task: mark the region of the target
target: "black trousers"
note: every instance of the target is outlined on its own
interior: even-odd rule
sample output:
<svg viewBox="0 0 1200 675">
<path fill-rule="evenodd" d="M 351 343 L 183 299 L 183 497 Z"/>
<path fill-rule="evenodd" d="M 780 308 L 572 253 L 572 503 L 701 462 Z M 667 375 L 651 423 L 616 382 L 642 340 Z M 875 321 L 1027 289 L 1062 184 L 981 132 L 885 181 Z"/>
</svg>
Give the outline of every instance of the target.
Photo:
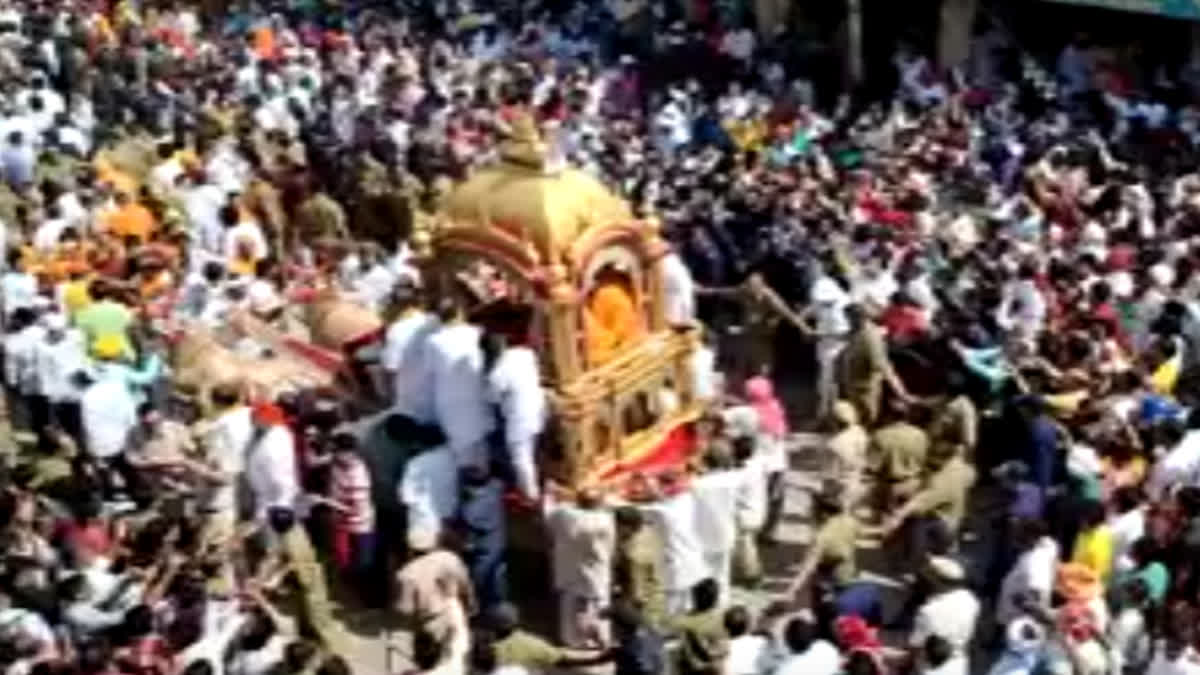
<svg viewBox="0 0 1200 675">
<path fill-rule="evenodd" d="M 83 440 L 81 406 L 78 401 L 52 402 L 50 408 L 51 422 L 60 428 L 82 447 Z"/>
</svg>

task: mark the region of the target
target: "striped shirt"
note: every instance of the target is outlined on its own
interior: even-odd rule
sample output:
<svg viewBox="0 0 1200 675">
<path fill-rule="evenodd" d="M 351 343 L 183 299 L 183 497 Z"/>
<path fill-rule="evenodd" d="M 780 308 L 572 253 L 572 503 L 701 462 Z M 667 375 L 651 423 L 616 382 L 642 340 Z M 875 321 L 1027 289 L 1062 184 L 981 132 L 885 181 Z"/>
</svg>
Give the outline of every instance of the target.
<svg viewBox="0 0 1200 675">
<path fill-rule="evenodd" d="M 355 455 L 349 462 L 334 461 L 331 468 L 331 499 L 347 507 L 347 511 L 337 511 L 338 525 L 351 533 L 360 534 L 372 532 L 375 527 L 375 516 L 374 507 L 371 501 L 371 486 L 369 473 L 363 460 Z"/>
</svg>

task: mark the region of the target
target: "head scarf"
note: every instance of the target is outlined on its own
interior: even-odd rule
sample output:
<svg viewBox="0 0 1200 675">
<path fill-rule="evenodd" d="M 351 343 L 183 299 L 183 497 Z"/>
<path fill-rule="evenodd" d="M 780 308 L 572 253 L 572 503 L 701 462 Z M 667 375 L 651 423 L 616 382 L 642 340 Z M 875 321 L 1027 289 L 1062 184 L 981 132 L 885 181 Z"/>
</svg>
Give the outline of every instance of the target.
<svg viewBox="0 0 1200 675">
<path fill-rule="evenodd" d="M 767 378 L 759 376 L 747 380 L 745 384 L 745 393 L 751 405 L 758 413 L 761 426 L 768 433 L 776 437 L 784 437 L 788 432 L 788 428 L 785 411 L 773 392 L 773 386 Z"/>
</svg>

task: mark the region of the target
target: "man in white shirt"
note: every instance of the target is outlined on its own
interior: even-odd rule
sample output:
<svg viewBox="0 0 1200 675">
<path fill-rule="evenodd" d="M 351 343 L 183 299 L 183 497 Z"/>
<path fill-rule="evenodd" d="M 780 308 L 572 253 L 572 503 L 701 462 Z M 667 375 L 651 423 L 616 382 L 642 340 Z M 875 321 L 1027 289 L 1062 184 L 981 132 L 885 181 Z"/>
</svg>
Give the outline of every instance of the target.
<svg viewBox="0 0 1200 675">
<path fill-rule="evenodd" d="M 3 341 L 3 371 L 10 422 L 15 429 L 29 429 L 32 423 L 29 397 L 34 391 L 34 368 L 33 355 L 35 345 L 42 340 L 43 329 L 37 324 L 36 312 L 30 307 L 18 307 L 9 317 L 6 327 L 8 332 Z"/>
<path fill-rule="evenodd" d="M 57 203 L 51 203 L 46 208 L 46 218 L 35 230 L 33 240 L 34 248 L 41 254 L 51 254 L 55 252 L 58 246 L 61 235 L 68 226 L 68 222 L 63 216 Z"/>
<path fill-rule="evenodd" d="M 446 523 L 457 515 L 460 501 L 459 474 L 460 467 L 454 454 L 445 442 L 445 437 L 438 428 L 428 425 L 417 428 L 425 449 L 410 459 L 405 466 L 399 487 L 399 501 L 406 509 L 408 530 L 410 534 L 418 532 L 431 533 L 436 537 L 446 528 Z"/>
<path fill-rule="evenodd" d="M 841 670 L 841 659 L 837 648 L 829 642 L 818 637 L 817 627 L 810 614 L 805 613 L 788 621 L 783 632 L 783 641 L 786 655 L 780 661 L 774 670 L 772 675 L 837 675 Z"/>
<path fill-rule="evenodd" d="M 672 251 L 662 258 L 660 264 L 660 270 L 663 286 L 665 320 L 670 326 L 687 326 L 695 323 L 696 311 L 695 284 L 690 271 L 682 259 L 676 252 Z"/>
<path fill-rule="evenodd" d="M 10 320 L 14 311 L 23 307 L 27 308 L 32 307 L 38 294 L 38 286 L 36 278 L 31 274 L 24 270 L 22 262 L 22 251 L 15 248 L 6 252 L 7 270 L 0 279 L 0 301 L 3 307 L 3 316 L 6 320 Z"/>
<path fill-rule="evenodd" d="M 607 622 L 601 619 L 600 612 L 609 605 L 611 590 L 611 571 L 616 542 L 615 521 L 612 512 L 603 507 L 596 493 L 584 490 L 579 493 L 574 504 L 556 504 L 548 500 L 544 518 L 552 544 L 552 565 L 554 586 L 559 600 L 559 634 L 563 645 L 578 648 L 596 648 L 607 643 Z"/>
<path fill-rule="evenodd" d="M 191 238 L 195 245 L 212 254 L 221 254 L 223 250 L 224 229 L 221 222 L 220 213 L 227 196 L 226 192 L 210 181 L 202 174 L 190 175 L 185 172 L 180 180 L 179 190 L 182 195 L 182 206 L 191 228 Z"/>
<path fill-rule="evenodd" d="M 127 445 L 129 435 L 138 422 L 136 401 L 131 391 L 127 376 L 127 369 L 119 362 L 123 355 L 123 342 L 115 336 L 104 336 L 97 340 L 93 348 L 93 355 L 97 362 L 92 373 L 93 381 L 83 392 L 81 399 L 81 411 L 85 440 L 85 448 L 91 457 L 104 463 L 110 463 L 119 457 Z"/>
<path fill-rule="evenodd" d="M 1194 482 L 1200 471 L 1200 414 L 1193 412 L 1189 417 L 1188 424 L 1189 428 L 1171 449 L 1155 463 L 1146 486 L 1147 493 L 1151 500 L 1160 500 L 1166 497 L 1173 488 Z"/>
<path fill-rule="evenodd" d="M 823 274 L 816 279 L 810 290 L 810 312 L 815 320 L 815 331 L 817 336 L 818 380 L 818 412 L 823 415 L 830 411 L 837 398 L 836 371 L 837 360 L 845 345 L 851 327 L 845 310 L 851 303 L 851 297 L 831 275 Z"/>
<path fill-rule="evenodd" d="M 1129 487 L 1117 489 L 1111 497 L 1114 513 L 1107 522 L 1113 537 L 1113 573 L 1121 573 L 1133 570 L 1134 564 L 1128 556 L 1136 542 L 1142 539 L 1146 530 L 1146 508 L 1140 497 L 1140 489 Z"/>
<path fill-rule="evenodd" d="M 667 497 L 646 506 L 645 511 L 649 521 L 657 528 L 664 547 L 664 591 L 666 599 L 666 610 L 669 615 L 683 613 L 691 610 L 691 588 L 708 577 L 708 567 L 705 562 L 703 547 L 697 527 L 697 499 L 692 491 L 685 491 L 676 495 Z"/>
<path fill-rule="evenodd" d="M 246 459 L 255 435 L 251 409 L 243 403 L 237 385 L 230 383 L 220 383 L 213 387 L 210 397 L 217 414 L 211 421 L 203 425 L 199 432 L 205 462 L 213 472 L 212 483 L 202 508 L 209 515 L 205 538 L 209 543 L 220 543 L 232 536 L 239 515 L 238 480 L 245 473 Z"/>
<path fill-rule="evenodd" d="M 744 481 L 741 471 L 729 468 L 733 458 L 726 456 L 708 457 L 710 471 L 695 478 L 691 487 L 696 496 L 697 508 L 697 528 L 708 569 L 708 576 L 718 582 L 722 597 L 729 598 L 733 552 L 738 532 L 736 518 L 738 498 Z"/>
<path fill-rule="evenodd" d="M 269 256 L 270 250 L 266 237 L 258 223 L 252 220 L 242 220 L 237 205 L 227 204 L 220 209 L 221 221 L 225 228 L 222 244 L 222 249 L 226 262 L 247 262 L 254 263 Z"/>
<path fill-rule="evenodd" d="M 504 438 L 513 470 L 516 486 L 527 499 L 534 501 L 538 499 L 540 492 L 535 456 L 536 439 L 543 430 L 547 413 L 545 393 L 542 388 L 537 356 L 528 346 L 507 346 L 506 340 L 498 334 L 488 334 L 485 338 L 485 356 L 494 361 L 487 375 L 489 399 L 498 406 L 504 423 Z"/>
<path fill-rule="evenodd" d="M 935 635 L 946 641 L 952 649 L 955 657 L 965 657 L 973 635 L 980 610 L 980 603 L 972 591 L 965 587 L 965 571 L 959 562 L 949 557 L 935 556 L 928 559 L 927 568 L 935 589 L 926 602 L 918 609 L 908 643 L 911 649 L 923 649 L 928 639 Z"/>
<path fill-rule="evenodd" d="M 271 508 L 295 509 L 298 505 L 301 492 L 297 467 L 294 437 L 287 425 L 284 412 L 275 404 L 259 404 L 252 410 L 255 433 L 246 462 L 246 476 L 253 496 L 256 521 L 265 523 Z"/>
<path fill-rule="evenodd" d="M 54 422 L 71 436 L 81 441 L 81 413 L 80 404 L 82 391 L 77 378 L 89 368 L 83 336 L 78 330 L 69 329 L 66 316 L 53 312 L 42 319 L 45 331 L 44 339 L 35 345 L 33 355 L 35 374 L 38 384 L 38 390 L 47 400 L 50 407 L 50 415 Z"/>
<path fill-rule="evenodd" d="M 460 467 L 471 466 L 487 467 L 489 461 L 485 438 L 494 428 L 494 416 L 487 401 L 480 328 L 467 322 L 463 305 L 454 298 L 444 298 L 438 312 L 441 324 L 428 338 L 427 358 L 430 369 L 435 419 L 446 435 Z"/>
<path fill-rule="evenodd" d="M 744 606 L 731 606 L 726 612 L 724 618 L 725 629 L 729 635 L 729 648 L 725 664 L 725 675 L 760 675 L 769 671 L 773 656 L 771 640 L 761 632 L 752 630 L 750 614 Z"/>
<path fill-rule="evenodd" d="M 1024 614 L 1018 604 L 1018 600 L 1024 598 L 1044 607 L 1049 606 L 1059 560 L 1059 548 L 1054 539 L 1045 535 L 1045 526 L 1039 521 L 1027 521 L 1021 523 L 1015 534 L 1019 555 L 1014 565 L 1002 581 L 995 611 L 997 621 L 1003 625 Z"/>
<path fill-rule="evenodd" d="M 397 306 L 399 314 L 387 331 L 381 357 L 381 365 L 393 381 L 393 410 L 420 423 L 431 423 L 434 419 L 434 412 L 430 395 L 431 386 L 429 365 L 425 353 L 426 339 L 438 327 L 434 317 L 422 309 L 420 292 L 414 285 L 401 282 L 393 293 L 393 304 Z"/>
</svg>

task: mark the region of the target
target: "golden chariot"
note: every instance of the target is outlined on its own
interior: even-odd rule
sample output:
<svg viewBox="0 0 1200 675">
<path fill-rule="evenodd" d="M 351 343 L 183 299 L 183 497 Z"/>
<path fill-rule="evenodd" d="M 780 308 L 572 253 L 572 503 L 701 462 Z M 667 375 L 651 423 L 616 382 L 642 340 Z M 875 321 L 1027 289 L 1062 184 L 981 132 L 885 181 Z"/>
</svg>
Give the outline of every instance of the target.
<svg viewBox="0 0 1200 675">
<path fill-rule="evenodd" d="M 490 307 L 507 305 L 525 309 L 529 341 L 540 357 L 542 378 L 550 403 L 550 420 L 538 454 L 542 471 L 573 488 L 611 483 L 634 472 L 664 444 L 698 417 L 701 407 L 692 390 L 691 361 L 699 337 L 695 326 L 670 326 L 665 318 L 661 260 L 670 250 L 653 220 L 637 220 L 628 205 L 589 174 L 548 159 L 547 146 L 531 118 L 523 114 L 513 121 L 495 164 L 479 169 L 445 195 L 437 218 L 414 234 L 415 252 L 431 291 L 446 292 L 483 267 L 499 282 L 500 292 L 477 289 L 477 321 L 487 327 Z"/>
</svg>

